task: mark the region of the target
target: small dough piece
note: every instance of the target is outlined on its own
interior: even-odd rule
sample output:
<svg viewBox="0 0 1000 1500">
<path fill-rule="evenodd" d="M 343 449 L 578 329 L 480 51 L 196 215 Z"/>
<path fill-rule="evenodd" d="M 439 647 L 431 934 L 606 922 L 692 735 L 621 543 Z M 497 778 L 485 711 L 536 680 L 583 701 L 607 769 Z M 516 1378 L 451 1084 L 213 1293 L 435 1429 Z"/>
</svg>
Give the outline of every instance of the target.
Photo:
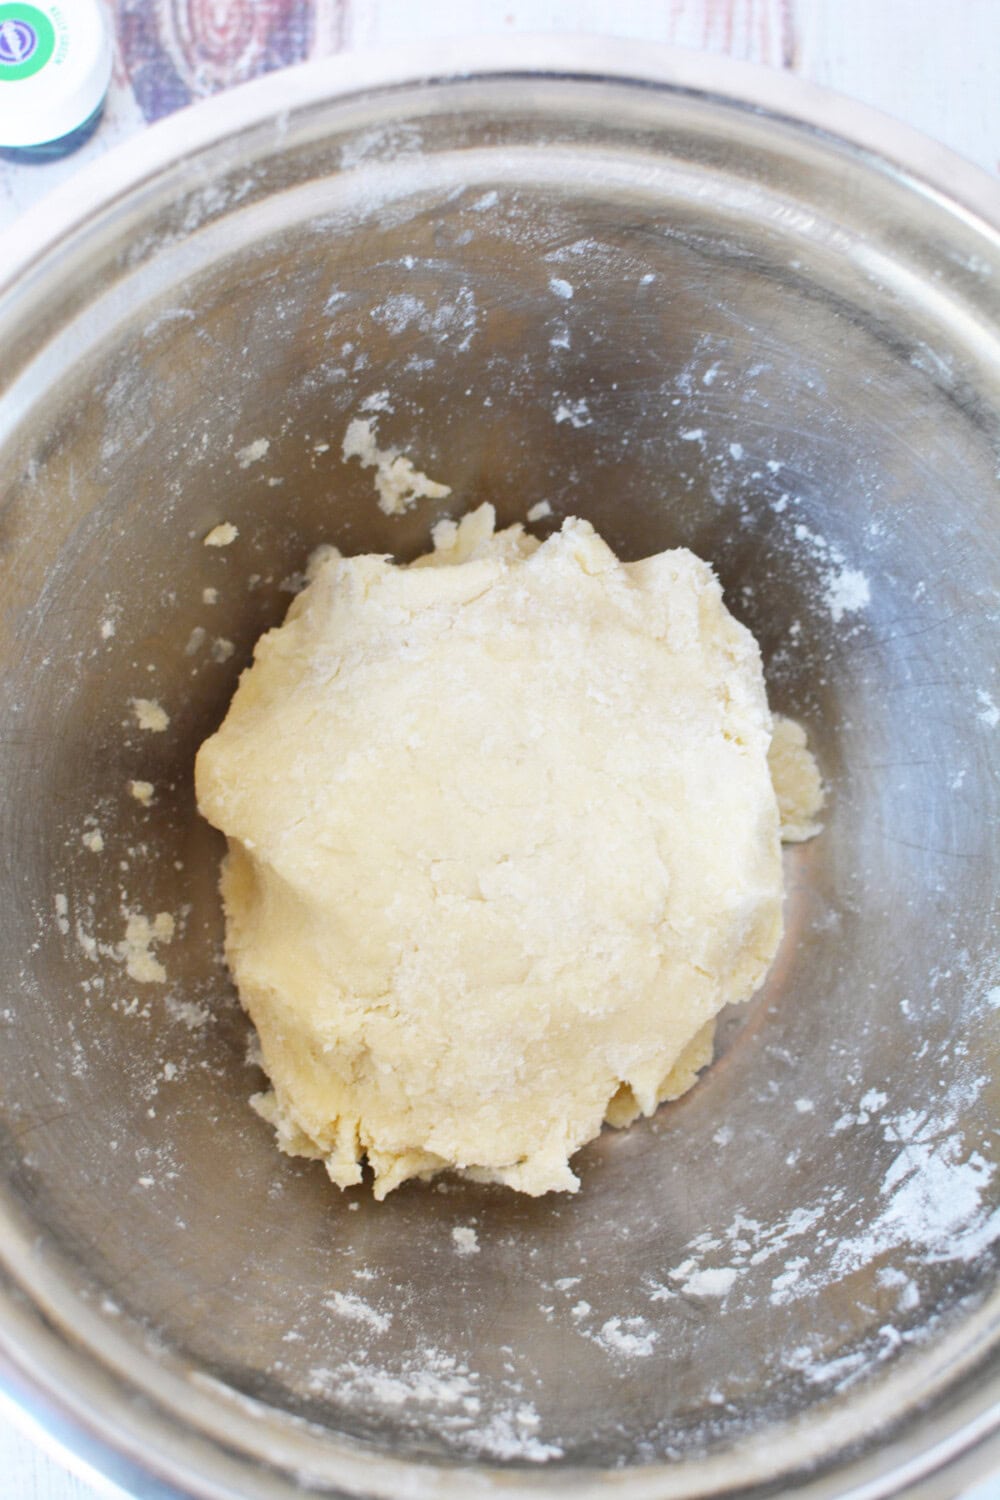
<svg viewBox="0 0 1000 1500">
<path fill-rule="evenodd" d="M 200 748 L 195 775 L 201 812 L 230 839 L 222 878 L 229 964 L 257 1031 L 273 1090 L 256 1101 L 285 1151 L 323 1159 L 334 1183 L 358 1184 L 367 1156 L 378 1199 L 405 1180 L 449 1168 L 534 1195 L 578 1187 L 569 1158 L 608 1121 L 621 1125 L 687 1089 L 711 1056 L 714 1018 L 726 1003 L 747 1000 L 763 979 L 782 935 L 779 812 L 767 764 L 772 724 L 755 640 L 727 611 L 711 568 L 684 548 L 622 564 L 586 521 L 570 519 L 542 544 L 516 525 L 496 535 L 489 504 L 462 519 L 437 523 L 434 552 L 410 566 L 324 549 L 282 626 L 263 636 L 220 730 Z"/>
<path fill-rule="evenodd" d="M 139 728 L 145 731 L 159 733 L 165 732 L 170 722 L 169 716 L 158 701 L 139 697 L 130 700 L 131 705 L 136 722 Z"/>
<path fill-rule="evenodd" d="M 371 422 L 356 417 L 348 424 L 342 444 L 342 455 L 345 461 L 356 456 L 363 467 L 375 467 L 374 481 L 380 509 L 388 516 L 401 515 L 420 499 L 442 499 L 451 494 L 450 487 L 432 480 L 396 448 L 380 449 L 377 444 Z"/>
<path fill-rule="evenodd" d="M 154 944 L 169 944 L 173 939 L 175 932 L 175 921 L 171 914 L 164 912 L 158 913 L 152 921 L 142 913 L 127 912 L 125 936 L 117 948 L 117 955 L 125 964 L 127 972 L 131 978 L 140 983 L 164 983 L 167 979 L 167 972 L 162 963 L 154 956 L 152 949 Z"/>
<path fill-rule="evenodd" d="M 805 730 L 797 721 L 775 714 L 769 757 L 770 771 L 778 802 L 782 842 L 801 842 L 812 838 L 821 831 L 823 825 L 814 820 L 824 805 L 824 792 L 817 764 L 808 748 Z"/>
<path fill-rule="evenodd" d="M 203 543 L 206 547 L 221 548 L 231 545 L 239 535 L 237 527 L 231 522 L 222 522 L 213 527 L 203 539 Z"/>
</svg>

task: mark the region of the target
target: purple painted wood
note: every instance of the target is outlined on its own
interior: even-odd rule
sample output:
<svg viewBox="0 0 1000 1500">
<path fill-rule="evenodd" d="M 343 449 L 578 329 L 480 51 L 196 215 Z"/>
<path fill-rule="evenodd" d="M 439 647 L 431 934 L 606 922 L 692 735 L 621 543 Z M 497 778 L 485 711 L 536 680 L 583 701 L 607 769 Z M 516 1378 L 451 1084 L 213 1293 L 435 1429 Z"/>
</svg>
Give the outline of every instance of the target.
<svg viewBox="0 0 1000 1500">
<path fill-rule="evenodd" d="M 317 0 L 194 0 L 116 0 L 115 19 L 119 53 L 119 82 L 131 91 L 146 121 L 157 119 L 198 98 L 307 58 L 312 50 Z"/>
</svg>

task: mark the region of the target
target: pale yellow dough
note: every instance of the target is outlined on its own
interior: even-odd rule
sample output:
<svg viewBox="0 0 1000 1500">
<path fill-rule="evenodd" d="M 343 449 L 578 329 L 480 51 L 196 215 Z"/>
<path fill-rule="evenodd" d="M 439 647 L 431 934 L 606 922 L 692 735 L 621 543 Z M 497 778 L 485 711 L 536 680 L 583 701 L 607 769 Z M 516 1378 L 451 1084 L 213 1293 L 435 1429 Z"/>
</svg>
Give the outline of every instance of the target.
<svg viewBox="0 0 1000 1500">
<path fill-rule="evenodd" d="M 257 1101 L 287 1152 L 322 1158 L 334 1183 L 357 1184 L 367 1157 L 379 1199 L 404 1180 L 450 1168 L 534 1194 L 578 1187 L 569 1158 L 608 1121 L 620 1125 L 687 1089 L 711 1056 L 714 1017 L 727 1002 L 746 1000 L 763 979 L 781 937 L 779 810 L 767 763 L 772 728 L 756 642 L 727 612 L 712 569 L 684 549 L 623 565 L 586 522 L 572 519 L 541 545 L 517 525 L 496 535 L 491 506 L 435 528 L 435 552 L 407 568 L 373 555 L 346 558 L 327 548 L 281 627 L 263 636 L 220 730 L 199 750 L 196 789 L 203 814 L 230 838 L 223 876 L 229 966 L 257 1030 L 272 1091 Z"/>
<path fill-rule="evenodd" d="M 769 756 L 770 770 L 778 801 L 781 833 L 783 842 L 800 842 L 808 840 L 820 832 L 822 825 L 815 820 L 823 805 L 824 799 L 821 780 L 815 760 L 808 750 L 805 729 L 795 721 L 775 714 Z"/>
</svg>

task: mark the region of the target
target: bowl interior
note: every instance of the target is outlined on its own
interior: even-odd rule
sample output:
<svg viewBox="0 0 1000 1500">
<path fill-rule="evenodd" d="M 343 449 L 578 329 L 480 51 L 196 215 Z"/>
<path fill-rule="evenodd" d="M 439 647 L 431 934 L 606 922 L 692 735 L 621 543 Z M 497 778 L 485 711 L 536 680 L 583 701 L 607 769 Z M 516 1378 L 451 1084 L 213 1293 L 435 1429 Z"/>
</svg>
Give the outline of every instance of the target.
<svg viewBox="0 0 1000 1500">
<path fill-rule="evenodd" d="M 300 1420 L 321 1452 L 363 1448 L 427 1460 L 615 1469 L 672 1459 L 677 1487 L 747 1439 L 838 1410 L 909 1370 L 914 1390 L 934 1394 L 947 1340 L 984 1310 L 995 1279 L 998 957 L 996 953 L 999 533 L 996 520 L 997 336 L 977 232 L 847 148 L 721 103 L 603 84 L 538 81 L 530 93 L 498 80 L 323 105 L 203 153 L 194 172 L 155 183 L 129 223 L 105 213 L 71 245 L 80 291 L 12 379 L 3 439 L 2 838 L 0 1123 L 9 1232 L 137 1361 L 194 1381 L 207 1429 L 234 1393 L 254 1399 L 270 1443 Z M 432 521 L 489 499 L 506 525 L 547 499 L 553 516 L 586 515 L 624 557 L 684 544 L 715 563 L 732 609 L 760 639 L 773 706 L 806 723 L 830 791 L 823 835 L 786 853 L 787 935 L 765 990 L 723 1024 L 718 1059 L 691 1095 L 580 1154 L 581 1192 L 535 1201 L 450 1180 L 404 1187 L 383 1204 L 332 1188 L 319 1166 L 280 1157 L 246 1099 L 262 1082 L 222 959 L 216 877 L 222 842 L 195 814 L 191 769 L 196 746 L 218 723 L 259 633 L 280 619 L 316 544 L 409 557 L 426 548 Z M 378 511 L 370 472 L 340 458 L 347 421 L 359 415 L 453 493 L 392 520 Z M 176 935 L 153 948 L 165 980 L 141 983 L 128 969 L 128 917 L 172 915 Z M 141 731 L 130 704 L 156 699 L 170 715 L 165 733 Z M 219 521 L 239 528 L 229 547 L 202 545 Z M 473 1227 L 479 1250 L 462 1255 L 453 1230 Z M 152 783 L 148 807 L 129 788 Z"/>
</svg>

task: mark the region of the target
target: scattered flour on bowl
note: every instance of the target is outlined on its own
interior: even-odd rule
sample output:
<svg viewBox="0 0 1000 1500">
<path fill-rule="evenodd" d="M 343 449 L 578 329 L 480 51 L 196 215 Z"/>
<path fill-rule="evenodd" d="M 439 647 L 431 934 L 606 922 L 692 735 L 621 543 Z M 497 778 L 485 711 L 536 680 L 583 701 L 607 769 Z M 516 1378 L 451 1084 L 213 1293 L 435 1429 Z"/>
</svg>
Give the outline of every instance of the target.
<svg viewBox="0 0 1000 1500">
<path fill-rule="evenodd" d="M 360 411 L 367 413 L 375 413 L 390 412 L 394 410 L 391 394 L 386 388 L 374 392 L 360 402 Z"/>
<path fill-rule="evenodd" d="M 468 1363 L 429 1344 L 389 1363 L 364 1362 L 355 1358 L 332 1367 L 318 1366 L 310 1372 L 310 1392 L 333 1402 L 370 1412 L 379 1408 L 392 1411 L 405 1423 L 409 1407 L 416 1432 L 426 1427 L 426 1408 L 434 1408 L 434 1426 L 441 1437 L 457 1452 L 481 1457 L 542 1463 L 562 1456 L 562 1448 L 540 1436 L 541 1418 L 518 1381 L 509 1381 L 507 1390 L 487 1395 L 481 1377 Z"/>
<path fill-rule="evenodd" d="M 457 353 L 467 352 L 479 328 L 479 312 L 472 287 L 463 286 L 444 295 L 435 303 L 408 292 L 393 293 L 372 309 L 369 315 L 373 321 L 386 328 L 391 336 L 398 336 L 414 327 L 440 345 L 451 345 Z M 412 355 L 407 368 L 427 368 L 433 365 L 433 360 L 423 361 Z M 368 364 L 367 356 L 361 355 L 355 359 L 354 372 Z M 405 269 L 413 269 L 417 262 L 411 258 Z"/>
<path fill-rule="evenodd" d="M 897 1309 L 901 1312 L 911 1311 L 920 1305 L 921 1295 L 918 1285 L 903 1272 L 894 1267 L 882 1267 L 876 1275 L 876 1283 L 881 1287 L 889 1287 L 897 1290 Z"/>
<path fill-rule="evenodd" d="M 566 398 L 557 401 L 554 411 L 554 420 L 557 425 L 568 422 L 573 429 L 582 429 L 593 424 L 593 418 L 590 412 L 587 400 L 583 398 L 574 399 Z"/>
<path fill-rule="evenodd" d="M 977 698 L 980 705 L 978 716 L 979 720 L 990 728 L 995 728 L 1000 722 L 1000 711 L 990 693 L 980 689 L 977 693 Z"/>
<path fill-rule="evenodd" d="M 866 575 L 858 570 L 844 567 L 838 572 L 829 571 L 826 576 L 825 599 L 834 623 L 839 623 L 845 614 L 858 612 L 866 607 L 870 602 L 870 588 Z"/>
<path fill-rule="evenodd" d="M 813 1347 L 807 1344 L 791 1349 L 785 1356 L 783 1362 L 785 1368 L 801 1374 L 808 1383 L 815 1386 L 830 1386 L 841 1389 L 853 1378 L 862 1373 L 871 1360 L 867 1351 L 859 1350 L 846 1355 L 830 1359 L 818 1358 Z"/>
<path fill-rule="evenodd" d="M 341 1397 L 347 1405 L 374 1404 L 389 1408 L 412 1404 L 420 1406 L 434 1405 L 441 1408 L 442 1424 L 447 1423 L 449 1410 L 457 1407 L 469 1417 L 477 1415 L 481 1404 L 477 1393 L 478 1379 L 464 1362 L 433 1347 L 428 1347 L 408 1356 L 393 1368 L 363 1364 L 356 1360 L 349 1360 L 332 1369 L 320 1366 L 311 1371 L 310 1389 L 317 1394 Z"/>
<path fill-rule="evenodd" d="M 598 1325 L 590 1320 L 595 1308 L 584 1298 L 577 1298 L 569 1305 L 569 1295 L 582 1280 L 576 1276 L 559 1278 L 552 1284 L 555 1289 L 567 1294 L 566 1308 L 574 1331 L 598 1347 L 618 1363 L 623 1360 L 643 1359 L 653 1355 L 660 1333 L 648 1319 L 640 1315 L 621 1315 L 605 1316 Z M 555 1320 L 555 1309 L 542 1305 L 540 1309 L 550 1322 Z"/>
<path fill-rule="evenodd" d="M 190 1031 L 202 1030 L 212 1019 L 212 1013 L 207 1005 L 195 1002 L 178 999 L 175 995 L 169 994 L 165 998 L 164 1003 L 168 1016 L 173 1020 L 182 1024 Z"/>
<path fill-rule="evenodd" d="M 615 1316 L 605 1320 L 596 1334 L 592 1335 L 593 1339 L 608 1352 L 630 1358 L 643 1358 L 652 1354 L 658 1337 L 657 1333 L 644 1318 L 635 1316 L 624 1318 Z"/>
<path fill-rule="evenodd" d="M 270 441 L 262 436 L 236 451 L 236 459 L 240 469 L 246 469 L 263 458 L 269 451 Z"/>
<path fill-rule="evenodd" d="M 831 1134 L 857 1128 L 879 1131 L 883 1147 L 890 1147 L 879 1190 L 880 1208 L 862 1231 L 842 1189 L 825 1191 L 769 1225 L 738 1211 L 724 1230 L 698 1235 L 688 1243 L 684 1259 L 646 1287 L 652 1302 L 670 1301 L 679 1296 L 751 1296 L 750 1291 L 740 1292 L 741 1275 L 772 1260 L 776 1264 L 769 1299 L 775 1307 L 815 1298 L 827 1288 L 889 1256 L 911 1258 L 914 1265 L 977 1260 L 1000 1235 L 1000 1210 L 990 1211 L 987 1194 L 996 1170 L 973 1145 L 971 1150 L 958 1123 L 989 1081 L 985 1077 L 953 1080 L 937 1107 L 884 1113 L 888 1098 L 882 1090 L 869 1089 L 834 1124 Z M 920 1304 L 919 1290 L 898 1266 L 894 1270 L 902 1290 L 898 1305 L 903 1312 Z"/>
<path fill-rule="evenodd" d="M 537 1434 L 541 1424 L 537 1410 L 530 1402 L 520 1401 L 493 1413 L 484 1424 L 461 1435 L 461 1445 L 469 1450 L 482 1456 L 506 1460 L 521 1459 L 539 1463 L 563 1456 L 561 1446 L 541 1439 Z"/>
<path fill-rule="evenodd" d="M 685 1296 L 707 1298 L 723 1298 L 731 1291 L 738 1274 L 735 1267 L 729 1266 L 690 1271 L 687 1275 L 680 1271 L 670 1274 L 682 1277 L 681 1291 Z"/>
<path fill-rule="evenodd" d="M 838 1242 L 831 1259 L 831 1279 L 840 1279 L 882 1254 L 908 1243 L 922 1251 L 924 1262 L 971 1260 L 982 1254 L 1000 1235 L 1000 1209 L 987 1214 L 983 1200 L 996 1170 L 978 1151 L 966 1152 L 962 1135 L 954 1130 L 954 1123 L 922 1111 L 909 1110 L 887 1123 L 884 1140 L 898 1143 L 899 1150 L 883 1180 L 881 1194 L 885 1205 L 866 1232 Z"/>
<path fill-rule="evenodd" d="M 812 556 L 818 565 L 824 601 L 834 624 L 840 624 L 846 615 L 859 613 L 867 607 L 871 600 L 870 584 L 866 575 L 858 569 L 848 566 L 846 556 L 840 548 L 801 522 L 794 526 L 794 537 Z"/>
<path fill-rule="evenodd" d="M 336 1292 L 322 1302 L 324 1306 L 342 1318 L 365 1324 L 377 1333 L 385 1333 L 393 1322 L 391 1314 L 377 1309 L 360 1297 L 351 1293 Z"/>
</svg>

